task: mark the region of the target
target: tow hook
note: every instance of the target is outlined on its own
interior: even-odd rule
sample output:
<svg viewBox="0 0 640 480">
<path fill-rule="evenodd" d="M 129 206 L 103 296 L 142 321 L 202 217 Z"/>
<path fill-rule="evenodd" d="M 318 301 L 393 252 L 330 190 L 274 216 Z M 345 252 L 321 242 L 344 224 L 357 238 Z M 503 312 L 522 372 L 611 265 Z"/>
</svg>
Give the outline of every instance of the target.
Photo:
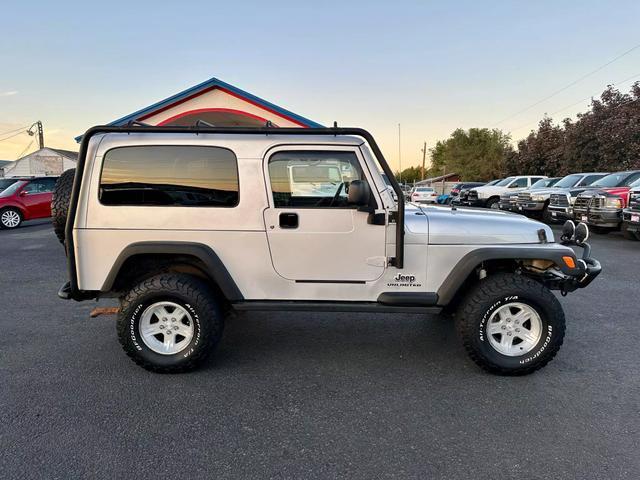
<svg viewBox="0 0 640 480">
<path fill-rule="evenodd" d="M 90 313 L 90 318 L 97 318 L 98 316 L 105 315 L 116 315 L 120 312 L 120 308 L 118 307 L 95 307 Z"/>
</svg>

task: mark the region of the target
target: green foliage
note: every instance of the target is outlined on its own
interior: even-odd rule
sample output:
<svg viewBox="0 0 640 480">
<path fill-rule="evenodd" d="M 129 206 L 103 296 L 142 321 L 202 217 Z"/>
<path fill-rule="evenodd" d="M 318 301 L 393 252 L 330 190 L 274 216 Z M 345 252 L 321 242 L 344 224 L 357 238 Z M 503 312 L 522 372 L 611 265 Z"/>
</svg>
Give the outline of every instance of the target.
<svg viewBox="0 0 640 480">
<path fill-rule="evenodd" d="M 466 131 L 461 129 L 455 130 L 448 139 L 438 142 L 431 150 L 431 166 L 426 177 L 438 176 L 446 173 L 459 173 L 464 180 L 473 181 L 487 181 L 504 175 L 506 162 L 513 154 L 509 135 L 497 129 L 472 128 Z"/>
<path fill-rule="evenodd" d="M 422 179 L 421 167 L 410 167 L 403 170 L 401 177 L 399 171 L 394 172 L 396 179 L 400 180 L 404 183 L 408 183 L 412 184 Z"/>
</svg>

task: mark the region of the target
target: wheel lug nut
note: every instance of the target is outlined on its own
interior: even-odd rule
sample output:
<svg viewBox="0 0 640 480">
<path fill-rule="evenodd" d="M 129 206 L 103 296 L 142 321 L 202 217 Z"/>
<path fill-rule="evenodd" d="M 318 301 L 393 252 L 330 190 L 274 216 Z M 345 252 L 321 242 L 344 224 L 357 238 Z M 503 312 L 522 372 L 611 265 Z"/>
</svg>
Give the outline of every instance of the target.
<svg viewBox="0 0 640 480">
<path fill-rule="evenodd" d="M 520 329 L 518 328 L 516 328 L 516 332 L 520 332 Z"/>
<path fill-rule="evenodd" d="M 174 330 L 178 330 L 178 326 L 174 326 L 173 328 Z"/>
<path fill-rule="evenodd" d="M 506 326 L 503 325 L 501 328 L 504 330 L 506 329 Z"/>
<path fill-rule="evenodd" d="M 164 325 L 160 325 L 159 327 L 160 329 L 164 329 L 166 327 Z"/>
<path fill-rule="evenodd" d="M 167 322 L 167 318 L 162 318 L 162 320 L 163 322 Z"/>
<path fill-rule="evenodd" d="M 510 336 L 513 334 L 510 332 L 508 332 L 507 335 Z"/>
<path fill-rule="evenodd" d="M 172 317 L 171 322 L 176 322 L 176 320 L 177 319 L 173 318 Z"/>
</svg>

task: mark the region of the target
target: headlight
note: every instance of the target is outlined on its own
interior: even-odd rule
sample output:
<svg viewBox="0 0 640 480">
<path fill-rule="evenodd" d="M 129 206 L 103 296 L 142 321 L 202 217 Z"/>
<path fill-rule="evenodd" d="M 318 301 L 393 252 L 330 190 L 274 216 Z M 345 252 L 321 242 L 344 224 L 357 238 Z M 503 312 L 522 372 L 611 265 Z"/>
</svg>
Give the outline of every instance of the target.
<svg viewBox="0 0 640 480">
<path fill-rule="evenodd" d="M 542 195 L 532 195 L 531 198 L 532 200 L 537 202 L 540 201 L 545 201 L 545 197 Z"/>
<path fill-rule="evenodd" d="M 606 197 L 604 203 L 605 207 L 620 209 L 623 207 L 623 203 L 621 198 L 619 197 Z"/>
</svg>

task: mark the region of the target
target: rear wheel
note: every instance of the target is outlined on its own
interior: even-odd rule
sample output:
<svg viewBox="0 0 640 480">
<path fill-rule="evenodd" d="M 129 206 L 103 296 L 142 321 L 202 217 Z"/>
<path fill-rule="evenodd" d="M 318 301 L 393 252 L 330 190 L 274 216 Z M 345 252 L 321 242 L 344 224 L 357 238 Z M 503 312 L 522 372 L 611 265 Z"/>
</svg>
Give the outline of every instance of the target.
<svg viewBox="0 0 640 480">
<path fill-rule="evenodd" d="M 13 229 L 19 227 L 23 220 L 22 214 L 19 210 L 12 207 L 8 207 L 0 211 L 0 227 L 6 229 Z"/>
<path fill-rule="evenodd" d="M 531 373 L 545 366 L 556 354 L 562 344 L 565 330 L 565 320 L 563 311 L 556 297 L 546 288 L 534 280 L 516 274 L 505 273 L 494 275 L 480 282 L 463 300 L 456 314 L 456 327 L 466 349 L 472 360 L 482 368 L 492 373 L 503 375 L 522 375 Z"/>
<path fill-rule="evenodd" d="M 211 290 L 202 280 L 188 275 L 165 273 L 145 280 L 132 288 L 121 301 L 121 307 L 117 323 L 118 337 L 125 352 L 139 365 L 148 370 L 160 373 L 173 373 L 184 372 L 195 369 L 211 354 L 221 337 L 224 325 L 224 318 Z"/>
</svg>

